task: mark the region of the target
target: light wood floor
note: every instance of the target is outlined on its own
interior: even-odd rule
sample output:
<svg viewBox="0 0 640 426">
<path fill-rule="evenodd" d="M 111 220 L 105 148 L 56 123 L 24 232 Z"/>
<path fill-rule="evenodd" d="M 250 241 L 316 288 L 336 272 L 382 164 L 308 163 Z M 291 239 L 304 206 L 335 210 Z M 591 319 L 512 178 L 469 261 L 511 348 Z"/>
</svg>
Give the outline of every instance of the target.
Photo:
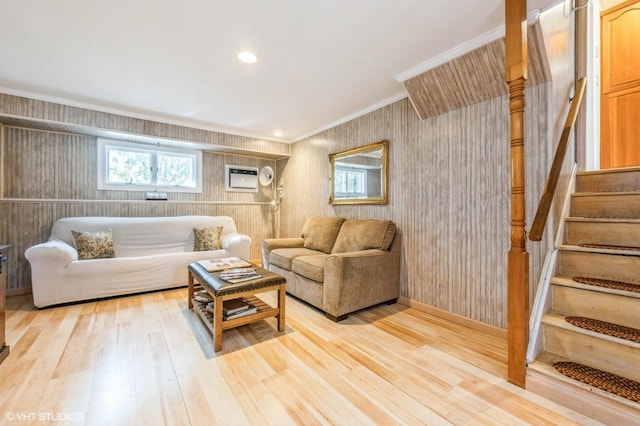
<svg viewBox="0 0 640 426">
<path fill-rule="evenodd" d="M 0 422 L 7 425 L 26 424 L 58 424 L 151 425 L 242 425 L 333 424 L 338 425 L 545 424 L 592 424 L 596 422 L 505 382 L 506 343 L 498 338 L 487 336 L 398 304 L 381 306 L 355 314 L 340 323 L 333 323 L 316 310 L 291 297 L 287 297 L 287 329 L 282 335 L 275 331 L 275 318 L 224 332 L 222 353 L 213 353 L 211 337 L 195 314 L 187 309 L 186 288 L 35 311 L 29 295 L 8 298 L 7 339 L 12 351 L 0 368 Z"/>
</svg>

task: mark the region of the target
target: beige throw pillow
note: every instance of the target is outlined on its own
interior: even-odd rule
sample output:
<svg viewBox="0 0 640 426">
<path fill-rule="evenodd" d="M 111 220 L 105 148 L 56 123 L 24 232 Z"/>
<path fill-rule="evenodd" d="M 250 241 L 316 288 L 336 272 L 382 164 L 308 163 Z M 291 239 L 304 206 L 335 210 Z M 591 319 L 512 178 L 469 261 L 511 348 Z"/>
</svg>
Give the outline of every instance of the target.
<svg viewBox="0 0 640 426">
<path fill-rule="evenodd" d="M 389 220 L 346 220 L 342 226 L 333 248 L 332 253 L 345 253 L 371 249 L 376 249 L 387 250 L 393 240 L 396 229 L 395 223 Z"/>
<path fill-rule="evenodd" d="M 202 251 L 217 250 L 221 249 L 221 234 L 223 229 L 222 225 L 217 227 L 205 228 L 194 228 L 194 234 L 195 238 L 194 243 L 194 251 Z"/>
<path fill-rule="evenodd" d="M 327 254 L 331 253 L 333 246 L 341 226 L 345 219 L 338 217 L 329 218 L 321 217 L 316 218 L 310 218 L 306 221 L 301 234 L 302 238 L 304 238 L 304 247 L 308 249 L 320 251 Z"/>
<path fill-rule="evenodd" d="M 78 259 L 82 260 L 104 258 L 111 258 L 115 257 L 113 246 L 112 230 L 110 228 L 109 230 L 100 232 L 83 232 L 71 230 L 75 247 L 78 253 Z"/>
</svg>

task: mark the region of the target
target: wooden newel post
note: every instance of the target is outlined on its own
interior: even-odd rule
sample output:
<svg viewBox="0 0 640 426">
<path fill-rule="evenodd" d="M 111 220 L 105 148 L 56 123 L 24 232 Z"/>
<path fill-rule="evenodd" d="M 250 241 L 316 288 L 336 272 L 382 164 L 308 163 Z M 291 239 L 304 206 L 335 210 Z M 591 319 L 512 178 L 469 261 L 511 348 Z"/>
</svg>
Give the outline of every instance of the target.
<svg viewBox="0 0 640 426">
<path fill-rule="evenodd" d="M 526 372 L 526 353 L 528 341 L 529 303 L 529 257 L 526 247 L 525 218 L 525 164 L 524 119 L 525 96 L 524 91 L 527 74 L 527 57 L 526 0 L 505 0 L 506 30 L 506 76 L 509 87 L 511 191 L 511 246 L 508 256 L 508 381 L 524 388 Z"/>
</svg>

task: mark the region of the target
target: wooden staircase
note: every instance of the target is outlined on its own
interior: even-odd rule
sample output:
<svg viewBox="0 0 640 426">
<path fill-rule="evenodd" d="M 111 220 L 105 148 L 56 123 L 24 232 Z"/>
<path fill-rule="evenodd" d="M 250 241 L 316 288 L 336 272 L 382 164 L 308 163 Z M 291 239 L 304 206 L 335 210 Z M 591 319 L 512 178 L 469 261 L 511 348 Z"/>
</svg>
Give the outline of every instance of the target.
<svg viewBox="0 0 640 426">
<path fill-rule="evenodd" d="M 640 167 L 577 173 L 576 189 L 571 198 L 570 216 L 564 222 L 563 243 L 558 248 L 555 270 L 549 286 L 550 308 L 541 318 L 542 351 L 528 367 L 526 388 L 606 424 L 640 424 L 640 403 L 634 390 L 624 396 L 611 392 L 610 388 L 593 381 L 586 383 L 566 376 L 558 371 L 563 362 L 577 363 L 581 369 L 596 369 L 598 375 L 614 374 L 631 384 L 631 389 L 640 388 L 640 342 L 635 335 L 640 336 Z M 598 325 L 586 329 L 584 323 Z M 617 330 L 607 334 L 606 329 Z"/>
</svg>

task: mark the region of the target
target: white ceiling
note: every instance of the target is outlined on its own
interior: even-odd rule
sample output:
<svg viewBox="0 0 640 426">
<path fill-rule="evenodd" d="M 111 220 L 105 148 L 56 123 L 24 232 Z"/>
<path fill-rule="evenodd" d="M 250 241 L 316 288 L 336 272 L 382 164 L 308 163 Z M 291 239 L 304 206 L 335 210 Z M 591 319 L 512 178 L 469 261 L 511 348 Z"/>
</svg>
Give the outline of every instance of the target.
<svg viewBox="0 0 640 426">
<path fill-rule="evenodd" d="M 406 96 L 400 81 L 461 51 L 495 39 L 503 30 L 505 0 L 85 0 L 0 0 L 0 92 L 189 126 L 282 141 L 295 141 Z M 257 54 L 258 62 L 250 66 L 238 61 L 237 54 L 248 49 Z M 559 0 L 529 0 L 528 11 L 543 10 Z M 272 135 L 277 128 L 285 133 L 278 139 Z"/>
</svg>

